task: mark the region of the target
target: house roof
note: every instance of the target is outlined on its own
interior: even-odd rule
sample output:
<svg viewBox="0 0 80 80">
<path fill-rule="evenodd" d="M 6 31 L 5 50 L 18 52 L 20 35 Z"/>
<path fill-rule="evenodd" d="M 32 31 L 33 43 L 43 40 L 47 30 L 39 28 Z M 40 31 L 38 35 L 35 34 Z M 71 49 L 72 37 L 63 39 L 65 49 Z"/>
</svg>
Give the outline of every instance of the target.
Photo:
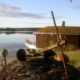
<svg viewBox="0 0 80 80">
<path fill-rule="evenodd" d="M 67 26 L 63 27 L 59 26 L 58 27 L 59 34 L 72 35 L 80 35 L 80 27 L 71 27 Z M 46 27 L 38 30 L 33 33 L 35 34 L 56 34 L 56 28 L 53 26 L 48 26 L 50 27 Z"/>
</svg>

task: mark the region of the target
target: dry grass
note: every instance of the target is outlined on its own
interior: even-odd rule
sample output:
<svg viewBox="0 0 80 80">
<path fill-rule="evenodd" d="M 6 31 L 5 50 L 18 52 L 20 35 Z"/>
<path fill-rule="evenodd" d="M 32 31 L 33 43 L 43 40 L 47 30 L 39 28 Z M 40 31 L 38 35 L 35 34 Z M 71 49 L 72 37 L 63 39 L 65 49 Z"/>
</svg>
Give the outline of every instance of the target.
<svg viewBox="0 0 80 80">
<path fill-rule="evenodd" d="M 77 51 L 65 51 L 65 54 L 69 57 L 70 61 L 70 65 L 71 64 L 76 67 L 80 67 L 80 50 L 75 50 Z"/>
<path fill-rule="evenodd" d="M 64 27 L 58 26 L 58 30 L 60 34 L 70 34 L 68 35 L 73 34 L 80 34 L 80 27 L 72 27 L 68 26 Z M 48 26 L 50 27 L 46 27 L 36 31 L 33 33 L 56 33 L 56 28 L 53 26 Z"/>
</svg>

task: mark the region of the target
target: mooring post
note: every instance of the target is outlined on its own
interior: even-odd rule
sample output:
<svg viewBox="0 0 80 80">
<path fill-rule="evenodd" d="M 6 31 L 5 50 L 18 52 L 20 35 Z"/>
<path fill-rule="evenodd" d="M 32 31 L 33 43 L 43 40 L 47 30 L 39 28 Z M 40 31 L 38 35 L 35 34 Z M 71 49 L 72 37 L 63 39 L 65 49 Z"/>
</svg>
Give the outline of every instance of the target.
<svg viewBox="0 0 80 80">
<path fill-rule="evenodd" d="M 7 64 L 7 60 L 8 50 L 7 49 L 3 49 L 2 52 L 3 61 L 2 62 L 2 66 L 3 66 L 5 70 L 6 76 L 5 76 L 7 80 L 7 69 L 6 68 Z"/>
</svg>

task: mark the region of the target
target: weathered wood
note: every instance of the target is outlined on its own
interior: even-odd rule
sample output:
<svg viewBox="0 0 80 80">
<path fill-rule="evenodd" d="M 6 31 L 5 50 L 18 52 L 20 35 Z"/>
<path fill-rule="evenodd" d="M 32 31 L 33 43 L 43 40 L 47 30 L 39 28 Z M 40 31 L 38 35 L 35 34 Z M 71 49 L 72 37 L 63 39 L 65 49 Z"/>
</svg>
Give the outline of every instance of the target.
<svg viewBox="0 0 80 80">
<path fill-rule="evenodd" d="M 66 64 L 64 59 L 62 46 L 59 45 L 58 47 L 60 50 L 63 61 L 64 68 L 65 72 L 66 80 L 68 80 L 68 74 Z M 58 41 L 62 40 L 59 35 L 59 33 L 56 23 L 55 18 L 52 10 L 51 12 L 53 21 L 56 29 L 57 37 L 57 41 L 60 45 L 60 41 L 59 43 Z"/>
<path fill-rule="evenodd" d="M 57 43 L 47 48 L 39 50 L 38 52 L 36 51 L 35 54 L 32 54 L 33 52 L 27 50 L 25 51 L 25 50 L 21 49 L 17 52 L 17 58 L 18 58 L 18 60 L 20 60 L 20 61 L 26 61 L 27 58 L 27 56 L 28 58 L 32 58 L 33 57 L 36 56 L 35 59 L 37 59 L 37 56 L 39 56 L 40 54 L 44 54 L 44 51 L 46 51 L 57 47 L 58 45 Z M 64 40 L 59 43 L 59 45 L 62 45 L 65 44 L 65 41 Z M 36 49 L 35 49 L 36 50 Z M 34 59 L 34 58 L 33 59 Z"/>
<path fill-rule="evenodd" d="M 57 47 L 58 45 L 57 43 L 47 48 L 43 49 L 36 54 L 45 54 L 42 52 L 49 50 Z M 65 41 L 63 39 L 59 44 L 60 45 L 66 44 L 65 43 Z"/>
</svg>

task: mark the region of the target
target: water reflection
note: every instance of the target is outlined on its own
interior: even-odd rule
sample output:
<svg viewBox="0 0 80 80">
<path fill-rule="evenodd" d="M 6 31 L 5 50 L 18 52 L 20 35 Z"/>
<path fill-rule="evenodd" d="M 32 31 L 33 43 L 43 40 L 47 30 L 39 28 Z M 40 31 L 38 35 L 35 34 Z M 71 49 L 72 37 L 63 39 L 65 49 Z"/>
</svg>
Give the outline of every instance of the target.
<svg viewBox="0 0 80 80">
<path fill-rule="evenodd" d="M 17 34 L 12 34 L 8 35 L 4 34 L 0 34 L 0 50 L 3 49 L 8 49 L 9 53 L 8 57 L 9 61 L 11 58 L 11 60 L 15 59 L 15 55 L 17 51 L 18 50 L 22 48 L 23 49 L 27 49 L 27 45 L 26 47 L 24 43 L 26 39 L 33 41 L 35 41 L 35 35 L 31 34 L 19 34 L 15 33 Z"/>
<path fill-rule="evenodd" d="M 9 43 L 25 43 L 23 42 L 27 39 L 34 41 L 35 41 L 35 35 L 31 34 L 19 34 L 15 33 L 17 34 L 12 34 L 8 35 L 4 34 L 0 34 L 0 43 L 4 43 L 2 44 Z"/>
</svg>

